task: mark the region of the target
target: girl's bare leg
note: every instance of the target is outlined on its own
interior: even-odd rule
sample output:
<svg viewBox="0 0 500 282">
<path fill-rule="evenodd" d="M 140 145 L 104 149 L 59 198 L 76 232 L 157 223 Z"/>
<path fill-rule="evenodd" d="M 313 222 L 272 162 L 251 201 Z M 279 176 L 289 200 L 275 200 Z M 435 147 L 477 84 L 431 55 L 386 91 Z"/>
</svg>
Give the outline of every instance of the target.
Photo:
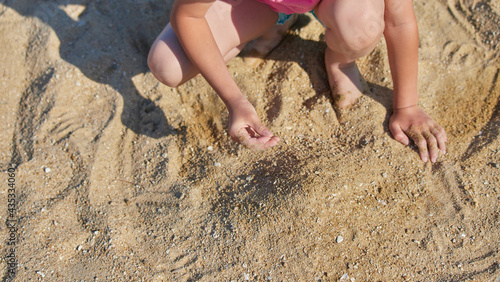
<svg viewBox="0 0 500 282">
<path fill-rule="evenodd" d="M 248 47 L 248 52 L 245 53 L 244 60 L 245 64 L 250 67 L 255 67 L 262 62 L 262 59 L 270 53 L 274 48 L 278 46 L 285 36 L 290 28 L 296 21 L 298 17 L 298 14 L 293 14 L 286 22 L 280 25 L 276 24 L 264 33 L 263 35 L 249 43 Z"/>
<path fill-rule="evenodd" d="M 262 35 L 274 25 L 278 18 L 277 13 L 273 11 L 266 5 L 254 0 L 221 0 L 214 3 L 208 11 L 206 18 L 219 49 L 225 60 L 228 61 L 236 56 L 241 50 L 247 42 Z M 169 86 L 174 87 L 178 86 L 199 74 L 198 69 L 193 65 L 188 57 L 185 53 L 179 41 L 170 24 L 168 24 L 155 41 L 150 51 L 148 58 L 148 65 L 154 76 L 161 82 Z"/>
<path fill-rule="evenodd" d="M 361 96 L 361 78 L 355 60 L 370 53 L 378 43 L 384 30 L 384 0 L 323 0 L 315 7 L 314 11 L 318 18 L 326 27 L 325 40 L 327 44 L 327 49 L 325 52 L 325 62 L 329 81 L 332 93 L 337 107 L 342 108 L 350 106 Z"/>
</svg>

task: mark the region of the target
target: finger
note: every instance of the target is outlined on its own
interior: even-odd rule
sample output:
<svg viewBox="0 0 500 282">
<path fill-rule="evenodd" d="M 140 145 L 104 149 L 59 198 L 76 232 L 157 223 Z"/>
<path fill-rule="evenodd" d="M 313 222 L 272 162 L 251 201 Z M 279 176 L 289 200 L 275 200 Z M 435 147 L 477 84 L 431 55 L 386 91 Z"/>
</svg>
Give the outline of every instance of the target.
<svg viewBox="0 0 500 282">
<path fill-rule="evenodd" d="M 423 133 L 423 135 L 426 141 L 429 152 L 431 162 L 436 162 L 438 155 L 438 150 L 439 152 L 437 140 L 433 134 L 429 131 L 425 130 Z"/>
<path fill-rule="evenodd" d="M 446 147 L 447 137 L 445 132 L 443 128 L 440 126 L 436 124 L 437 125 L 432 128 L 432 134 L 436 137 L 439 149 L 444 153 L 442 154 L 446 154 Z"/>
<path fill-rule="evenodd" d="M 230 136 L 233 141 L 237 143 L 241 143 L 243 141 L 237 136 L 239 135 L 232 135 L 230 132 Z"/>
<path fill-rule="evenodd" d="M 254 150 L 263 150 L 271 147 L 275 145 L 279 142 L 280 138 L 273 136 L 251 136 L 247 129 L 243 128 L 239 131 L 238 138 L 242 144 Z"/>
<path fill-rule="evenodd" d="M 243 128 L 236 132 L 230 132 L 231 139 L 236 142 L 238 143 L 242 143 L 246 141 L 245 140 L 250 138 L 249 133 Z"/>
<path fill-rule="evenodd" d="M 262 147 L 260 148 L 264 150 L 272 147 L 278 144 L 280 140 L 280 138 L 276 136 L 272 136 L 266 143 L 264 143 Z"/>
<path fill-rule="evenodd" d="M 425 139 L 421 134 L 420 136 L 413 139 L 419 150 L 419 154 L 421 159 L 423 162 L 427 162 L 429 159 L 429 154 L 427 146 L 427 143 Z"/>
<path fill-rule="evenodd" d="M 258 122 L 253 126 L 252 126 L 259 135 L 262 136 L 272 137 L 273 135 L 274 134 L 263 125 Z"/>
<path fill-rule="evenodd" d="M 264 150 L 274 146 L 279 142 L 279 138 L 273 136 L 271 137 L 266 137 L 250 138 L 241 143 L 253 150 Z"/>
<path fill-rule="evenodd" d="M 252 138 L 246 129 L 241 129 L 238 134 L 238 138 L 240 141 L 240 143 L 247 147 L 253 148 L 251 147 L 256 145 L 255 144 L 253 140 L 252 142 Z"/>
<path fill-rule="evenodd" d="M 267 149 L 271 147 L 276 145 L 278 143 L 280 139 L 276 136 L 274 136 L 274 134 L 258 121 L 254 123 L 253 130 L 255 132 L 259 135 L 255 136 L 250 136 L 257 139 L 259 145 L 257 145 L 259 150 Z"/>
<path fill-rule="evenodd" d="M 427 162 L 429 158 L 429 154 L 428 149 L 427 142 L 425 138 L 422 134 L 422 130 L 420 128 L 412 126 L 410 128 L 408 132 L 408 136 L 412 139 L 417 146 L 419 150 L 420 157 L 422 161 Z"/>
<path fill-rule="evenodd" d="M 396 140 L 404 145 L 409 145 L 409 139 L 408 137 L 403 131 L 398 124 L 391 124 L 390 126 L 390 130 L 395 140 Z"/>
</svg>

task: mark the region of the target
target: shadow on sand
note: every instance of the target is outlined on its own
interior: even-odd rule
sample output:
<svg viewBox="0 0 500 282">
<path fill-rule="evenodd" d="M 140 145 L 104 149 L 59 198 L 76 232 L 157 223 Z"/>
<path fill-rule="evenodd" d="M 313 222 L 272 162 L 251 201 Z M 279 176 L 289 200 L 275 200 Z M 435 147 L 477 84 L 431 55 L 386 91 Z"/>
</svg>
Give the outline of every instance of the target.
<svg viewBox="0 0 500 282">
<path fill-rule="evenodd" d="M 33 0 L 3 0 L 2 4 L 13 9 L 18 13 L 27 17 L 35 17 L 49 26 L 56 34 L 60 42 L 59 54 L 62 59 L 78 68 L 85 76 L 96 82 L 109 85 L 122 95 L 124 103 L 122 118 L 123 124 L 136 133 L 155 138 L 167 136 L 173 132 L 167 121 L 164 112 L 151 100 L 140 95 L 132 80 L 135 75 L 148 72 L 146 60 L 150 45 L 167 21 L 170 7 L 165 1 L 153 0 L 146 0 L 136 1 L 128 0 L 117 3 L 109 1 L 89 0 L 55 0 L 51 1 Z M 79 14 L 77 19 L 68 15 L 62 8 L 68 5 L 76 5 L 83 6 L 84 10 Z"/>
</svg>

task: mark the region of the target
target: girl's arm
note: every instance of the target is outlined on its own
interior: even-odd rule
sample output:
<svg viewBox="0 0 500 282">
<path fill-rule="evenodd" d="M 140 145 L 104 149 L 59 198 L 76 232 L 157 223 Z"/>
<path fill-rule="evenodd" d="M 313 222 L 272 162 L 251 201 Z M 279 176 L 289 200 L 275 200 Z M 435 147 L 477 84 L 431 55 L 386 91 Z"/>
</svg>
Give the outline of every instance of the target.
<svg viewBox="0 0 500 282">
<path fill-rule="evenodd" d="M 418 30 L 412 0 L 385 0 L 385 28 L 384 35 L 386 39 L 390 64 L 394 87 L 393 108 L 393 115 L 390 121 L 390 129 L 395 139 L 408 146 L 410 137 L 413 140 L 419 149 L 421 159 L 425 162 L 429 160 L 435 162 L 438 155 L 438 149 L 444 153 L 446 149 L 444 144 L 447 140 L 444 130 L 422 110 L 417 106 L 418 100 L 417 80 L 418 74 Z"/>
<path fill-rule="evenodd" d="M 233 140 L 240 142 L 254 149 L 264 149 L 275 145 L 280 140 L 262 125 L 253 107 L 244 96 L 232 77 L 221 54 L 205 17 L 209 8 L 216 1 L 212 0 L 177 0 L 174 4 L 171 14 L 171 24 L 185 52 L 192 62 L 213 88 L 226 105 L 230 114 L 230 120 L 229 133 Z"/>
<path fill-rule="evenodd" d="M 234 81 L 230 73 L 215 41 L 205 17 L 207 11 L 215 0 L 177 0 L 174 4 L 171 14 L 171 24 L 179 39 L 183 47 L 185 52 L 200 72 L 219 95 L 226 105 L 234 99 L 245 98 Z"/>
<path fill-rule="evenodd" d="M 384 34 L 386 39 L 391 70 L 394 88 L 393 109 L 399 109 L 417 105 L 418 99 L 417 85 L 418 67 L 418 29 L 416 19 L 414 14 L 412 0 L 385 0 L 385 27 Z"/>
</svg>

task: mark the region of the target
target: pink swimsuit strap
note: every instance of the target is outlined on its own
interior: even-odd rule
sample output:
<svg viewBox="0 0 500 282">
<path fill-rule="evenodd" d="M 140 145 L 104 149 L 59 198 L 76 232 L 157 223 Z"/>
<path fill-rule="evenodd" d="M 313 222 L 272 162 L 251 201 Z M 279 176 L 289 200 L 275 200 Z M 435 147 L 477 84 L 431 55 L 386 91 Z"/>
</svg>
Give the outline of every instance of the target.
<svg viewBox="0 0 500 282">
<path fill-rule="evenodd" d="M 312 10 L 321 0 L 257 0 L 260 2 L 267 4 L 272 9 L 277 12 L 282 13 L 290 14 L 297 13 L 305 13 Z"/>
</svg>

